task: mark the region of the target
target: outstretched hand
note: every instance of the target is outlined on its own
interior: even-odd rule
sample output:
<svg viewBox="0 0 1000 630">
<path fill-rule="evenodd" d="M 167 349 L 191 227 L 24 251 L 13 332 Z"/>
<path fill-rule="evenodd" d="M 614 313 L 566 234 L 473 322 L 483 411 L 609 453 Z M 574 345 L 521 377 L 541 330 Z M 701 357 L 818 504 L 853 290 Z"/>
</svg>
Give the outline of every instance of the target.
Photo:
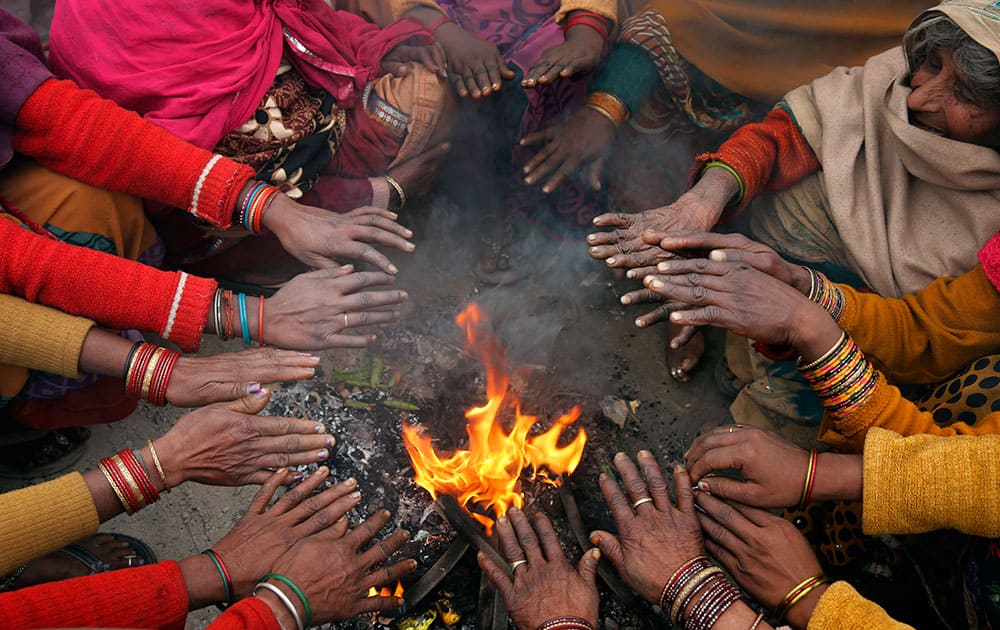
<svg viewBox="0 0 1000 630">
<path fill-rule="evenodd" d="M 273 232 L 287 252 L 309 267 L 320 269 L 340 266 L 342 259 L 349 259 L 367 262 L 390 274 L 398 273 L 398 268 L 372 245 L 378 244 L 389 246 L 405 252 L 413 252 L 416 246 L 408 240 L 413 232 L 394 221 L 398 215 L 389 211 L 371 207 L 358 208 L 345 214 L 339 214 L 320 208 L 299 204 L 283 194 L 277 194 L 267 208 L 262 218 L 263 225 Z"/>
<path fill-rule="evenodd" d="M 590 186 L 596 191 L 601 189 L 601 176 L 610 148 L 615 136 L 615 126 L 604 115 L 584 107 L 576 112 L 564 122 L 527 135 L 520 142 L 521 146 L 543 145 L 523 168 L 525 183 L 530 185 L 548 178 L 541 190 L 547 194 L 551 193 L 578 169 L 586 167 Z"/>
<path fill-rule="evenodd" d="M 513 566 L 513 579 L 487 555 L 481 552 L 478 556 L 479 565 L 500 593 L 516 628 L 536 628 L 555 617 L 576 617 L 586 619 L 593 627 L 597 627 L 599 598 L 595 578 L 600 553 L 595 548 L 585 552 L 575 569 L 568 561 L 560 545 L 558 537 L 547 516 L 539 514 L 534 521 L 534 530 L 523 512 L 513 507 L 507 515 L 497 520 L 496 530 L 504 554 Z"/>
<path fill-rule="evenodd" d="M 448 68 L 448 76 L 460 97 L 470 97 L 478 99 L 500 91 L 503 81 L 513 79 L 517 74 L 507 65 L 495 44 L 484 40 L 453 23 L 446 23 L 437 28 L 435 35 L 446 53 Z"/>
<path fill-rule="evenodd" d="M 177 360 L 167 387 L 166 398 L 173 406 L 192 407 L 237 399 L 243 396 L 258 393 L 262 384 L 311 378 L 315 373 L 315 367 L 319 362 L 319 358 L 308 354 L 271 348 L 257 348 L 234 353 L 227 353 L 202 357 L 182 357 Z"/>
<path fill-rule="evenodd" d="M 438 42 L 427 45 L 399 44 L 382 58 L 382 69 L 384 73 L 400 77 L 407 76 L 411 71 L 411 64 L 423 67 L 443 79 L 447 79 L 447 59 L 443 48 Z"/>
<path fill-rule="evenodd" d="M 590 73 L 599 63 L 605 42 L 595 30 L 587 26 L 576 25 L 566 30 L 564 42 L 549 48 L 532 64 L 521 83 L 523 88 L 533 88 L 539 85 L 547 85 L 559 78 L 567 78 L 577 74 Z"/>
</svg>

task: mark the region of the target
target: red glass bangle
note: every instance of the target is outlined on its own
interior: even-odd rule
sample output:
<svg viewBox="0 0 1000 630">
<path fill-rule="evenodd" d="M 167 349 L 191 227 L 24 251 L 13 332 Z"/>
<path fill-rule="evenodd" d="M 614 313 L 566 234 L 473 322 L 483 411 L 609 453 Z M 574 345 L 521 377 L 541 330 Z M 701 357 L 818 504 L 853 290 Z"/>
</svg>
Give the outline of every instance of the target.
<svg viewBox="0 0 1000 630">
<path fill-rule="evenodd" d="M 160 499 L 160 494 L 156 489 L 147 471 L 132 450 L 126 449 L 117 454 L 120 458 L 122 462 L 135 480 L 145 500 L 146 505 L 152 504 Z"/>
<path fill-rule="evenodd" d="M 264 296 L 259 296 L 258 319 L 258 342 L 260 347 L 263 347 L 264 343 Z"/>
<path fill-rule="evenodd" d="M 596 31 L 601 36 L 602 40 L 607 40 L 609 33 L 609 29 L 603 20 L 596 19 L 589 16 L 572 16 L 566 23 L 564 29 L 567 31 L 574 26 L 586 26 Z"/>
</svg>

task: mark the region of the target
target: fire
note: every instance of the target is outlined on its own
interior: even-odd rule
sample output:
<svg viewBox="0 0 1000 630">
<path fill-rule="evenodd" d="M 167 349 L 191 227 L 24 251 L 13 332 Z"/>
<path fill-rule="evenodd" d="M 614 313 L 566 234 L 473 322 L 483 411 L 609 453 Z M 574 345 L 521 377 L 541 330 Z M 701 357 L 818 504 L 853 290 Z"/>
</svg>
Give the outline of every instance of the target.
<svg viewBox="0 0 1000 630">
<path fill-rule="evenodd" d="M 519 400 L 514 392 L 509 391 L 509 377 L 504 367 L 505 349 L 487 327 L 488 320 L 475 303 L 470 303 L 456 318 L 456 323 L 465 330 L 468 346 L 481 360 L 486 370 L 487 403 L 470 409 L 465 413 L 467 420 L 468 450 L 458 450 L 446 458 L 441 458 L 433 447 L 431 437 L 421 434 L 416 426 L 403 425 L 403 439 L 414 466 L 416 483 L 430 492 L 433 497 L 443 494 L 454 496 L 467 511 L 471 502 L 498 516 L 504 515 L 511 506 L 523 507 L 523 496 L 519 491 L 519 479 L 523 470 L 530 467 L 533 477 L 572 473 L 580 462 L 586 440 L 586 432 L 581 428 L 574 439 L 564 447 L 558 446 L 563 430 L 578 419 L 581 407 L 576 406 L 558 418 L 549 430 L 539 435 L 528 436 L 538 417 L 522 414 Z M 507 434 L 497 416 L 505 408 L 514 408 L 514 420 L 512 430 Z M 489 534 L 494 519 L 469 510 L 472 517 L 484 525 Z"/>
<path fill-rule="evenodd" d="M 377 590 L 375 587 L 370 587 L 368 593 L 368 597 L 377 597 L 375 596 L 388 597 L 393 596 L 398 597 L 402 597 L 404 593 L 404 588 L 401 583 L 397 580 L 397 584 L 394 590 L 392 591 L 387 587 L 384 586 Z"/>
</svg>

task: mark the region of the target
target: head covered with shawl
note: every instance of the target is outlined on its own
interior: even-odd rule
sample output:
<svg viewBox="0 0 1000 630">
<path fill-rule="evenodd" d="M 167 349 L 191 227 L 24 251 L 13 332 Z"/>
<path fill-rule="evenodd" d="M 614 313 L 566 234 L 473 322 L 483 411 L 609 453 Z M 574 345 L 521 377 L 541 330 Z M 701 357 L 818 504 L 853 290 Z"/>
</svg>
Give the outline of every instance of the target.
<svg viewBox="0 0 1000 630">
<path fill-rule="evenodd" d="M 825 194 L 828 214 L 845 247 L 848 260 L 869 286 L 883 295 L 898 295 L 918 290 L 940 275 L 959 275 L 976 264 L 975 252 L 1000 228 L 1000 154 L 997 150 L 1000 126 L 1000 3 L 981 0 L 949 0 L 920 14 L 904 38 L 905 45 L 874 56 L 862 68 L 841 68 L 786 95 L 784 101 L 823 166 L 817 183 Z"/>
<path fill-rule="evenodd" d="M 334 10 L 323 0 L 103 0 L 98 11 L 89 0 L 61 0 L 57 5 L 50 35 L 50 62 L 54 71 L 100 93 L 193 143 L 206 148 L 214 147 L 225 134 L 239 127 L 249 118 L 272 83 L 284 55 L 312 87 L 326 89 L 344 109 L 358 102 L 368 81 L 379 76 L 382 56 L 407 39 L 426 44 L 434 40 L 416 20 L 401 20 L 382 29 L 351 13 Z"/>
</svg>

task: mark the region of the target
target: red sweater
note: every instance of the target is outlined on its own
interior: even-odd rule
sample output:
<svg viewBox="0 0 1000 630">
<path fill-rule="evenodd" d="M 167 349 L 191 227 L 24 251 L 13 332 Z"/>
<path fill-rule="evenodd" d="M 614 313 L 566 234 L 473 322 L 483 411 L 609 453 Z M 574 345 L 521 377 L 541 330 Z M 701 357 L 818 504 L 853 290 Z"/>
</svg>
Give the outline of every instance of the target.
<svg viewBox="0 0 1000 630">
<path fill-rule="evenodd" d="M 216 227 L 226 228 L 230 226 L 235 203 L 242 186 L 255 176 L 253 168 L 213 154 L 172 135 L 167 131 L 89 90 L 83 90 L 71 81 L 49 79 L 40 85 L 25 102 L 17 116 L 13 144 L 16 151 L 34 158 L 48 168 L 93 186 L 121 192 L 181 208 Z"/>
<path fill-rule="evenodd" d="M 0 293 L 17 295 L 31 302 L 44 304 L 74 315 L 83 316 L 115 329 L 136 329 L 153 332 L 176 343 L 185 351 L 197 350 L 207 318 L 211 300 L 217 287 L 217 282 L 179 272 L 167 272 L 133 261 L 83 247 L 74 246 L 34 232 L 15 222 L 10 215 L 0 213 Z"/>
<path fill-rule="evenodd" d="M 186 586 L 178 564 L 173 561 L 164 561 L 153 565 L 112 571 L 84 577 L 49 583 L 0 594 L 0 626 L 6 630 L 16 630 L 44 627 L 48 628 L 87 627 L 149 629 L 184 629 L 189 604 Z M 258 598 L 248 598 L 232 606 L 209 626 L 213 630 L 282 630 L 269 606 Z"/>
<path fill-rule="evenodd" d="M 820 169 L 820 163 L 789 112 L 781 108 L 774 108 L 762 122 L 745 125 L 734 132 L 716 152 L 697 155 L 693 175 L 697 179 L 706 163 L 713 161 L 723 161 L 739 173 L 743 181 L 745 193 L 737 212 L 742 211 L 757 195 L 783 190 Z"/>
</svg>

